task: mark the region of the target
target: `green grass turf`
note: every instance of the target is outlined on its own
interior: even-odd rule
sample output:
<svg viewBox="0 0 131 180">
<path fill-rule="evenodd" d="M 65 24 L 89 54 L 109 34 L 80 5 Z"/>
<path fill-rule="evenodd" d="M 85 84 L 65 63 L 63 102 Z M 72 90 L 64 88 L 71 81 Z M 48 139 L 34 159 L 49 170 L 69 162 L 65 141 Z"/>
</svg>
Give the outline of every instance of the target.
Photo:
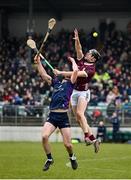
<svg viewBox="0 0 131 180">
<path fill-rule="evenodd" d="M 0 179 L 6 178 L 7 179 L 23 178 L 30 179 L 89 179 L 120 179 L 131 178 L 131 145 L 127 144 L 101 144 L 101 148 L 99 153 L 95 155 L 94 151 L 93 146 L 86 146 L 82 143 L 78 144 L 74 144 L 74 149 L 78 160 L 79 166 L 78 170 L 72 170 L 69 166 L 68 168 L 69 163 L 68 156 L 62 143 L 52 143 L 52 150 L 55 162 L 47 172 L 43 172 L 42 169 L 43 163 L 47 156 L 44 155 L 41 143 L 36 142 L 0 142 Z"/>
</svg>

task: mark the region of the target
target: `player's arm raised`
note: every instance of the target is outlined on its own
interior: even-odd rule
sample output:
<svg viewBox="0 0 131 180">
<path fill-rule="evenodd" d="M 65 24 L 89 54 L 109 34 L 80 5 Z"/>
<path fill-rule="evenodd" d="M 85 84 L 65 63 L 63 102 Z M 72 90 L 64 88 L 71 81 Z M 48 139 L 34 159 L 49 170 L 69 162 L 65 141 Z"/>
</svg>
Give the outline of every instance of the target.
<svg viewBox="0 0 131 180">
<path fill-rule="evenodd" d="M 84 55 L 83 56 L 82 48 L 79 37 L 78 32 L 78 31 L 76 28 L 74 31 L 74 38 L 73 38 L 75 41 L 75 48 L 77 55 L 77 59 L 80 60 L 82 59 Z"/>
<path fill-rule="evenodd" d="M 67 58 L 71 61 L 72 65 L 73 72 L 71 76 L 71 82 L 74 84 L 76 82 L 78 73 L 78 67 L 74 59 L 74 58 L 71 57 Z"/>
<path fill-rule="evenodd" d="M 60 71 L 56 69 L 54 69 L 54 74 L 57 75 L 69 76 L 70 78 L 72 75 L 73 71 Z M 78 71 L 77 76 L 78 77 L 87 77 L 88 75 L 84 70 L 82 71 Z"/>
<path fill-rule="evenodd" d="M 50 86 L 52 82 L 52 80 L 51 76 L 49 76 L 42 65 L 40 60 L 40 56 L 36 55 L 34 58 L 35 63 L 37 63 L 37 67 L 38 71 L 44 81 L 45 80 Z"/>
</svg>

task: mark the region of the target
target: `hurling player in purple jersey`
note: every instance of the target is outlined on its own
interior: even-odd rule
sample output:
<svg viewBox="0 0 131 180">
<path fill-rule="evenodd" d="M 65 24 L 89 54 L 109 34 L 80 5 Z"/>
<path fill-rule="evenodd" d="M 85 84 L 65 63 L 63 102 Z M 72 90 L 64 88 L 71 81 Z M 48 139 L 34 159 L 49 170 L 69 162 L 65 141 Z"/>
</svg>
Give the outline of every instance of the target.
<svg viewBox="0 0 131 180">
<path fill-rule="evenodd" d="M 87 146 L 88 145 L 92 144 L 94 145 L 94 149 L 96 153 L 99 151 L 99 144 L 100 146 L 99 140 L 95 138 L 89 125 L 84 114 L 85 114 L 86 109 L 88 104 L 90 100 L 90 96 L 89 83 L 95 73 L 95 64 L 101 57 L 101 56 L 97 50 L 93 49 L 89 50 L 84 56 L 82 49 L 77 29 L 75 29 L 74 32 L 75 47 L 77 55 L 77 59 L 76 62 L 79 70 L 78 72 L 78 76 L 71 98 L 71 103 L 74 114 L 84 133 L 84 138 Z M 68 76 L 72 74 L 72 72 L 61 71 L 55 70 L 55 73 L 60 75 L 60 74 L 64 75 L 68 75 Z"/>
<path fill-rule="evenodd" d="M 51 149 L 49 143 L 49 139 L 50 135 L 54 132 L 57 127 L 59 128 L 63 139 L 64 145 L 69 155 L 69 157 L 71 164 L 73 170 L 77 169 L 78 165 L 76 159 L 76 158 L 73 152 L 73 148 L 71 142 L 71 130 L 69 120 L 67 113 L 69 107 L 69 103 L 71 95 L 73 91 L 75 82 L 77 78 L 78 68 L 73 58 L 69 58 L 70 62 L 71 60 L 73 72 L 70 78 L 65 77 L 61 82 L 58 78 L 58 77 L 53 78 L 47 74 L 44 68 L 41 63 L 40 58 L 40 57 L 36 55 L 34 59 L 37 64 L 38 71 L 42 78 L 46 82 L 53 87 L 53 91 L 51 99 L 50 108 L 50 112 L 48 117 L 45 123 L 44 124 L 42 131 L 42 142 L 44 150 L 46 154 L 47 158 L 46 162 L 44 164 L 43 171 L 47 171 L 54 162 L 51 152 Z"/>
</svg>

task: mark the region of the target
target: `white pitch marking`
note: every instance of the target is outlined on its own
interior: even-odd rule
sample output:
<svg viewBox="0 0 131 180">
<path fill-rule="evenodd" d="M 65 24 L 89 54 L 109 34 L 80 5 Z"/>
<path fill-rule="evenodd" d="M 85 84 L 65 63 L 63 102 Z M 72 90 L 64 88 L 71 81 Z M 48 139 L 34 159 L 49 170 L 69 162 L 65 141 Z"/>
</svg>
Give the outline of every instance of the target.
<svg viewBox="0 0 131 180">
<path fill-rule="evenodd" d="M 71 163 L 69 162 L 65 164 L 67 165 L 66 166 L 71 168 Z"/>
<path fill-rule="evenodd" d="M 86 161 L 99 161 L 112 160 L 117 160 L 119 159 L 115 157 L 110 158 L 109 156 L 109 158 L 107 157 L 103 158 L 98 159 L 100 158 L 96 159 L 86 159 L 78 160 L 79 161 L 83 161 L 81 162 Z M 131 159 L 131 157 L 127 156 L 122 157 L 118 158 L 121 159 L 121 160 L 124 159 Z"/>
<path fill-rule="evenodd" d="M 108 158 L 94 159 L 86 159 L 78 160 L 78 162 L 89 161 L 101 161 L 110 160 L 114 160 L 118 159 L 118 158 L 114 158 L 116 157 L 112 158 Z M 123 170 L 112 169 L 108 169 L 104 168 L 106 169 L 96 168 L 93 167 L 93 169 L 100 170 L 107 170 L 112 171 L 123 172 L 127 172 Z M 127 156 L 126 156 L 119 158 L 119 159 L 123 160 L 121 159 L 130 159 L 131 157 Z M 66 166 L 70 168 L 71 168 L 71 163 L 69 162 L 65 164 L 67 165 Z M 90 169 L 92 168 L 87 168 Z M 80 168 L 80 167 L 79 166 L 79 168 Z"/>
</svg>

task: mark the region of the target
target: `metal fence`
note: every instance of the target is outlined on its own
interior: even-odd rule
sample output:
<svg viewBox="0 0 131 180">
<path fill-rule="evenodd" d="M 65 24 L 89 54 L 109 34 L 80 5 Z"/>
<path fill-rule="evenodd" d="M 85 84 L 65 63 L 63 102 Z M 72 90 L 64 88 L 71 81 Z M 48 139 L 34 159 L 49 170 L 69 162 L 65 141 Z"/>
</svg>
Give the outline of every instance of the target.
<svg viewBox="0 0 131 180">
<path fill-rule="evenodd" d="M 25 106 L 7 105 L 0 105 L 0 125 L 3 126 L 9 125 L 16 126 L 41 126 L 43 123 L 47 118 L 49 111 L 49 107 L 47 106 Z M 113 108 L 109 110 L 108 111 L 107 106 L 99 106 L 95 107 L 93 106 L 89 106 L 85 114 L 87 118 L 88 122 L 91 126 L 97 126 L 99 122 L 100 121 L 104 121 L 106 125 L 111 125 L 110 120 L 110 118 L 111 114 L 116 110 Z M 131 124 L 131 106 L 124 108 L 119 108 L 118 113 L 118 117 L 121 123 L 121 125 L 126 126 L 130 126 Z M 69 110 L 69 116 L 71 123 L 72 126 L 78 126 L 78 125 L 71 110 Z M 95 112 L 96 114 L 98 116 L 95 116 Z"/>
</svg>

